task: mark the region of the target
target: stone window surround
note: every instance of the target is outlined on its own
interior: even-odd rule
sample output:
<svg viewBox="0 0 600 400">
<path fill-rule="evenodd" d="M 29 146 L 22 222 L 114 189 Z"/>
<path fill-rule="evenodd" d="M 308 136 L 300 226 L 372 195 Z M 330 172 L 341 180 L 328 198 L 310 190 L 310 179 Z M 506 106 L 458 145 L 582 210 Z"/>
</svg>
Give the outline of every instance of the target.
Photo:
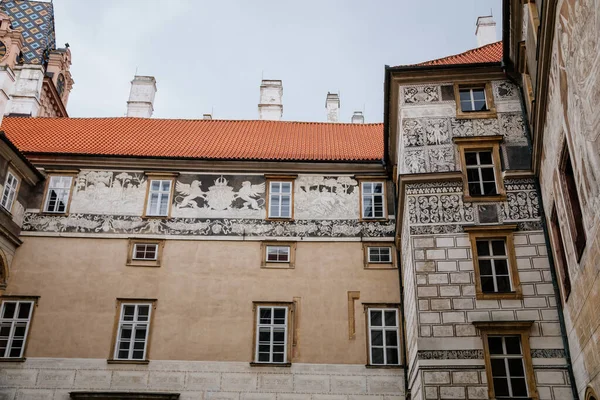
<svg viewBox="0 0 600 400">
<path fill-rule="evenodd" d="M 534 321 L 498 321 L 494 322 L 488 321 L 478 321 L 472 323 L 480 332 L 483 344 L 483 348 L 488 387 L 488 397 L 491 399 L 496 399 L 493 384 L 490 354 L 488 346 L 488 335 L 519 335 L 521 339 L 521 343 L 527 383 L 529 394 L 529 399 L 534 400 L 539 400 L 534 372 L 532 362 L 531 351 L 529 341 L 529 332 Z"/>
<path fill-rule="evenodd" d="M 395 247 L 392 242 L 363 242 L 364 266 L 365 269 L 392 269 L 397 268 L 397 259 Z M 390 248 L 391 262 L 389 263 L 377 263 L 369 262 L 369 255 L 368 253 L 369 247 L 386 247 Z"/>
<path fill-rule="evenodd" d="M 156 307 L 157 299 L 137 298 L 116 298 L 115 311 L 113 334 L 107 363 L 112 364 L 149 364 L 149 356 L 151 348 L 151 342 L 154 318 Z M 150 304 L 150 320 L 148 324 L 148 330 L 146 342 L 145 359 L 143 360 L 129 360 L 115 359 L 114 357 L 117 341 L 117 336 L 119 333 L 119 325 L 122 309 L 122 305 L 127 303 L 138 304 L 146 303 Z"/>
<path fill-rule="evenodd" d="M 454 94 L 456 106 L 456 119 L 462 119 L 491 118 L 496 118 L 497 114 L 493 96 L 491 81 L 460 81 L 454 83 Z M 472 112 L 463 112 L 461 107 L 460 98 L 460 89 L 469 89 L 473 88 L 483 88 L 485 92 L 486 102 L 488 109 L 489 110 Z"/>
<path fill-rule="evenodd" d="M 164 240 L 154 239 L 134 238 L 130 238 L 128 244 L 128 248 L 126 266 L 147 267 L 160 267 L 161 265 L 162 254 L 165 242 Z M 153 244 L 157 245 L 157 251 L 156 260 L 149 260 L 135 259 L 133 256 L 136 244 Z"/>
<path fill-rule="evenodd" d="M 44 195 L 42 200 L 41 209 L 41 214 L 52 215 L 59 215 L 68 216 L 69 212 L 70 206 L 72 199 L 77 176 L 79 174 L 79 170 L 46 170 L 47 175 L 45 184 Z M 52 212 L 46 211 L 46 203 L 48 195 L 50 182 L 52 176 L 72 177 L 68 200 L 64 212 Z"/>
<path fill-rule="evenodd" d="M 549 222 L 550 228 L 550 241 L 553 252 L 555 263 L 558 267 L 557 270 L 561 285 L 562 299 L 565 305 L 571 292 L 571 287 L 570 274 L 566 254 L 564 242 L 564 238 L 561 231 L 557 208 L 555 203 L 552 208 L 551 214 Z"/>
<path fill-rule="evenodd" d="M 368 368 L 375 368 L 388 369 L 403 368 L 404 362 L 403 356 L 405 343 L 404 342 L 402 326 L 402 320 L 401 305 L 397 303 L 374 303 L 362 302 L 363 310 L 365 321 L 365 330 L 366 360 L 367 362 L 365 366 Z M 397 319 L 399 344 L 398 349 L 399 353 L 398 364 L 386 365 L 371 364 L 370 337 L 370 331 L 369 310 L 372 309 L 393 309 L 397 310 Z"/>
<path fill-rule="evenodd" d="M 176 177 L 180 174 L 178 173 L 174 173 L 162 172 L 158 173 L 152 172 L 146 172 L 145 174 L 147 178 L 145 199 L 144 200 L 144 209 L 142 217 L 150 219 L 165 219 L 171 217 L 171 213 L 174 194 Z M 165 215 L 148 215 L 149 196 L 151 189 L 151 182 L 154 180 L 170 180 L 171 182 L 170 192 L 169 196 L 167 214 Z"/>
<path fill-rule="evenodd" d="M 492 135 L 494 136 L 462 137 L 456 137 L 452 139 L 457 146 L 459 154 L 459 160 L 463 183 L 463 198 L 465 202 L 498 201 L 506 201 L 506 191 L 504 185 L 501 165 L 500 152 L 500 143 L 503 139 L 502 135 Z M 473 150 L 487 150 L 491 151 L 494 165 L 494 169 L 497 191 L 497 195 L 487 196 L 471 196 L 469 191 L 467 171 L 465 157 L 465 152 Z"/>
<path fill-rule="evenodd" d="M 504 225 L 488 225 L 466 226 L 463 228 L 469 235 L 473 260 L 475 280 L 476 299 L 480 300 L 505 299 L 522 299 L 522 290 L 518 273 L 513 234 L 517 227 L 517 224 L 506 224 Z M 512 286 L 515 291 L 506 293 L 484 293 L 482 290 L 479 267 L 477 252 L 476 240 L 481 238 L 490 239 L 501 239 L 505 240 L 508 259 L 508 268 Z"/>
<path fill-rule="evenodd" d="M 285 221 L 290 221 L 294 220 L 294 203 L 295 181 L 298 175 L 265 175 L 266 183 L 265 210 L 266 208 L 266 220 Z M 276 182 L 291 182 L 290 201 L 290 217 L 270 217 L 270 194 L 271 184 Z"/>
<path fill-rule="evenodd" d="M 292 348 L 295 344 L 295 331 L 297 326 L 295 304 L 294 302 L 283 302 L 253 301 L 253 322 L 252 355 L 252 360 L 249 366 L 285 367 L 291 367 L 293 356 Z M 286 342 L 285 349 L 286 355 L 284 363 L 257 362 L 258 344 L 258 338 L 257 334 L 258 330 L 258 321 L 259 315 L 258 311 L 260 307 L 282 307 L 287 308 Z"/>
<path fill-rule="evenodd" d="M 263 241 L 265 242 L 261 242 L 261 268 L 274 269 L 291 269 L 295 268 L 296 248 L 296 242 Z M 290 251 L 289 258 L 289 262 L 271 262 L 267 261 L 267 255 L 266 251 L 268 246 L 279 246 L 283 247 L 285 246 L 289 247 Z"/>
<path fill-rule="evenodd" d="M 28 301 L 33 303 L 33 307 L 31 311 L 27 329 L 22 353 L 22 357 L 18 358 L 0 358 L 0 362 L 24 362 L 26 358 L 27 347 L 29 342 L 28 338 L 30 333 L 35 314 L 35 310 L 37 307 L 40 296 L 14 295 L 4 295 L 0 297 L 0 306 L 5 301 Z"/>
</svg>

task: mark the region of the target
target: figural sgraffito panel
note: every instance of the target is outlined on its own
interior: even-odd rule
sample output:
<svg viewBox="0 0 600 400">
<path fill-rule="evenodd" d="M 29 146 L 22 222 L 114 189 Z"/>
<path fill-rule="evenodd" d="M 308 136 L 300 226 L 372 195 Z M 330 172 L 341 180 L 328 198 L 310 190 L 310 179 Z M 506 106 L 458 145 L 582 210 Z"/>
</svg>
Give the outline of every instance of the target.
<svg viewBox="0 0 600 400">
<path fill-rule="evenodd" d="M 358 182 L 354 179 L 348 176 L 338 177 L 314 176 L 299 176 L 295 182 L 295 218 L 302 219 L 332 219 L 355 218 L 359 218 L 359 197 Z"/>
</svg>

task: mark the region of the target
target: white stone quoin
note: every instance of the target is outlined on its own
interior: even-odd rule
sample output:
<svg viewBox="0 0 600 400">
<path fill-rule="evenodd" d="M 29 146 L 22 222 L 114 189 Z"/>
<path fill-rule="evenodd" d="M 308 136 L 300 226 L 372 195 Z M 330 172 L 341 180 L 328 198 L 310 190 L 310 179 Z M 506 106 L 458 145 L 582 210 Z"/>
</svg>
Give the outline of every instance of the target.
<svg viewBox="0 0 600 400">
<path fill-rule="evenodd" d="M 493 43 L 497 42 L 496 31 L 496 24 L 492 16 L 480 16 L 477 20 L 476 27 L 477 25 L 476 31 L 477 43 L 478 47 L 480 47 Z"/>
<path fill-rule="evenodd" d="M 340 99 L 338 94 L 328 92 L 326 99 L 327 122 L 339 122 Z"/>
<path fill-rule="evenodd" d="M 156 81 L 154 77 L 150 76 L 137 76 L 137 74 L 131 82 L 131 87 L 129 99 L 127 103 L 127 117 L 135 117 L 150 118 L 153 113 L 153 104 L 156 92 Z"/>
<path fill-rule="evenodd" d="M 352 116 L 351 121 L 352 123 L 357 124 L 363 124 L 364 122 L 364 116 L 362 111 L 355 111 Z"/>
<path fill-rule="evenodd" d="M 264 120 L 272 120 L 277 121 L 281 120 L 283 112 L 282 98 L 283 94 L 282 80 L 262 80 L 260 88 L 260 98 L 258 107 L 259 115 L 259 119 Z"/>
</svg>

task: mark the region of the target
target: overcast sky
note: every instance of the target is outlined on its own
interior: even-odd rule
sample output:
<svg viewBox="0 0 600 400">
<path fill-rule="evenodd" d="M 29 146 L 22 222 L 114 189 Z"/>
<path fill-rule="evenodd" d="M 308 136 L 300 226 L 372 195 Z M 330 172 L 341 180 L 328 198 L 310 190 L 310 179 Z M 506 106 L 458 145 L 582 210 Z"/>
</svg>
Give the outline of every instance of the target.
<svg viewBox="0 0 600 400">
<path fill-rule="evenodd" d="M 212 113 L 217 119 L 257 119 L 260 79 L 281 79 L 283 83 L 284 120 L 325 121 L 325 98 L 328 91 L 341 93 L 341 122 L 349 121 L 354 110 L 364 110 L 367 122 L 381 122 L 383 118 L 383 92 L 384 66 L 415 63 L 461 52 L 476 47 L 475 24 L 477 17 L 492 12 L 497 23 L 497 36 L 501 38 L 501 0 L 438 0 L 420 1 L 398 0 L 160 0 L 54 0 L 57 43 L 60 48 L 67 41 L 71 47 L 73 64 L 71 70 L 75 83 L 67 106 L 70 117 L 121 116 L 125 114 L 131 79 L 135 74 L 156 76 L 158 90 L 154 106 L 156 118 L 201 118 L 203 113 Z"/>
</svg>

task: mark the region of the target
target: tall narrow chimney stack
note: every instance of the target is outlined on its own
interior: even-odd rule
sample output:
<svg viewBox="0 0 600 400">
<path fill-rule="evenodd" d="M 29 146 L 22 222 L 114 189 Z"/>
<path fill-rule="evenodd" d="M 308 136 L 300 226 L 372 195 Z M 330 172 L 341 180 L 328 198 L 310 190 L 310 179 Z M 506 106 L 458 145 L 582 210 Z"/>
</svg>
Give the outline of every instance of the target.
<svg viewBox="0 0 600 400">
<path fill-rule="evenodd" d="M 259 115 L 259 119 L 264 120 L 271 120 L 278 121 L 282 118 L 283 110 L 282 98 L 283 94 L 282 80 L 262 80 L 260 88 L 260 98 L 258 107 Z"/>
<path fill-rule="evenodd" d="M 364 116 L 362 111 L 355 111 L 352 116 L 351 121 L 354 124 L 364 124 Z"/>
<path fill-rule="evenodd" d="M 496 32 L 496 24 L 491 15 L 489 16 L 482 16 L 478 17 L 476 25 L 476 31 L 477 43 L 478 47 L 480 47 L 493 43 L 497 41 Z"/>
<path fill-rule="evenodd" d="M 131 82 L 131 87 L 129 99 L 127 103 L 127 117 L 133 117 L 150 118 L 153 113 L 153 104 L 156 92 L 157 91 L 155 78 L 151 76 L 137 76 L 137 74 Z"/>
<path fill-rule="evenodd" d="M 326 99 L 327 122 L 339 122 L 340 99 L 338 94 L 328 92 Z"/>
</svg>

